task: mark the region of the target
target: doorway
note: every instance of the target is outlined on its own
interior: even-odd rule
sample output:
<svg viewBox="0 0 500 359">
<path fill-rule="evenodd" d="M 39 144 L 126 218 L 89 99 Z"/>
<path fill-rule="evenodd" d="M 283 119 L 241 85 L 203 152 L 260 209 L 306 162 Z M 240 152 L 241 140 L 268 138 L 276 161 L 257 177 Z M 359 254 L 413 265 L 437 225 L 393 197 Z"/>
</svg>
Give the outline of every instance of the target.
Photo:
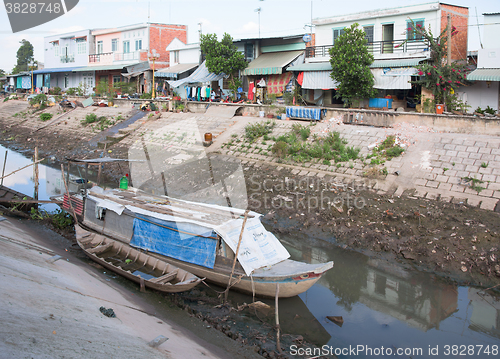
<svg viewBox="0 0 500 359">
<path fill-rule="evenodd" d="M 386 24 L 382 26 L 383 34 L 382 33 L 383 37 L 382 36 L 383 43 L 382 52 L 385 53 L 393 53 L 394 28 L 394 24 Z"/>
</svg>

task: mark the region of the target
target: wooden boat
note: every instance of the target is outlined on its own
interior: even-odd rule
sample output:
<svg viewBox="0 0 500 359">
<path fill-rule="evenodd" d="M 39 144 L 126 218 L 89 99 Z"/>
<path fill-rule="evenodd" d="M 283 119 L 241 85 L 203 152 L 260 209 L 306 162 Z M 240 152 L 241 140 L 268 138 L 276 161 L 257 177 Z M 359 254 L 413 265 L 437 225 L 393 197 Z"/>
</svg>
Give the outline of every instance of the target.
<svg viewBox="0 0 500 359">
<path fill-rule="evenodd" d="M 246 293 L 264 297 L 274 297 L 279 284 L 279 298 L 295 296 L 305 291 L 318 281 L 325 272 L 333 267 L 333 262 L 309 264 L 288 259 L 289 255 L 276 237 L 261 225 L 258 213 L 252 212 L 245 214 L 245 210 L 185 201 L 165 196 L 156 196 L 134 188 L 126 190 L 114 189 L 103 190 L 99 187 L 93 187 L 86 195 L 76 194 L 71 196 L 72 200 L 84 201 L 83 215 L 78 217 L 85 228 L 130 246 L 147 251 L 149 256 L 162 260 L 213 283 L 226 287 L 232 277 L 231 288 Z M 243 255 L 252 255 L 243 243 L 238 255 L 238 259 L 234 261 L 236 249 L 234 245 L 230 248 L 228 235 L 220 230 L 227 224 L 241 224 L 245 216 L 262 232 L 258 233 L 269 239 L 264 245 L 274 246 L 278 252 L 284 250 L 286 255 L 275 262 L 252 269 L 250 273 L 242 264 Z M 184 257 L 178 254 L 187 248 L 169 249 L 162 248 L 162 242 L 173 236 L 173 245 L 187 241 L 196 245 L 200 242 L 208 243 L 207 249 L 197 248 Z M 207 264 L 192 261 L 194 254 L 213 256 L 213 261 Z M 142 225 L 149 225 L 153 233 L 138 234 L 138 228 Z M 141 237 L 146 244 L 138 242 L 136 237 Z M 235 232 L 237 238 L 240 231 L 238 226 Z M 63 205 L 63 209 L 70 210 L 68 206 Z"/>
<path fill-rule="evenodd" d="M 29 211 L 35 207 L 36 203 L 24 203 L 20 204 L 19 202 L 24 201 L 28 201 L 33 200 L 33 198 L 10 188 L 2 185 L 0 185 L 0 205 L 4 206 L 4 207 L 17 209 L 19 211 Z"/>
<path fill-rule="evenodd" d="M 136 282 L 149 288 L 164 292 L 180 292 L 189 290 L 201 282 L 201 279 L 186 271 L 176 267 L 158 258 L 155 258 L 142 251 L 136 249 L 126 244 L 96 233 L 89 232 L 77 224 L 75 226 L 76 238 L 79 245 L 88 257 L 106 268 L 119 274 L 124 277 Z"/>
</svg>

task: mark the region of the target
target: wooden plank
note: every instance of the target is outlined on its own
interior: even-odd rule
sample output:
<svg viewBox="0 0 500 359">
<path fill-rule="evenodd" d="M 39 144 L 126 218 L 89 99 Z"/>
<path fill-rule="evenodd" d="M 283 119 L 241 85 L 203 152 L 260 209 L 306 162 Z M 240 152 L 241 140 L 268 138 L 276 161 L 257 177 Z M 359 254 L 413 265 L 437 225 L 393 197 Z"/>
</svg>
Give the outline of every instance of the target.
<svg viewBox="0 0 500 359">
<path fill-rule="evenodd" d="M 110 243 L 93 248 L 87 249 L 88 252 L 92 254 L 100 254 L 104 252 L 113 246 L 114 242 L 113 244 L 112 242 Z"/>
<path fill-rule="evenodd" d="M 178 270 L 174 270 L 176 271 L 170 272 L 160 277 L 148 280 L 150 281 L 150 282 L 158 284 L 162 284 L 166 282 L 170 281 L 176 277 L 177 275 Z"/>
</svg>

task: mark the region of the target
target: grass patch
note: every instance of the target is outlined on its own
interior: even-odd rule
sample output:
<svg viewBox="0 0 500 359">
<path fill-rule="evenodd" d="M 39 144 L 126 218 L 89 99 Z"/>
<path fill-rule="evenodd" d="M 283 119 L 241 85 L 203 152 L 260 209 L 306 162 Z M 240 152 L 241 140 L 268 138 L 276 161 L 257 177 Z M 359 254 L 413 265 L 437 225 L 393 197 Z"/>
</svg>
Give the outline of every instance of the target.
<svg viewBox="0 0 500 359">
<path fill-rule="evenodd" d="M 40 116 L 40 120 L 44 122 L 50 120 L 53 116 L 53 114 L 47 113 L 42 113 Z"/>
<path fill-rule="evenodd" d="M 470 181 L 470 188 L 478 192 L 479 194 L 482 190 L 486 189 L 478 184 L 484 183 L 484 181 L 483 181 L 473 177 L 462 177 L 462 180 L 469 184 Z"/>
<path fill-rule="evenodd" d="M 275 127 L 276 123 L 273 121 L 269 120 L 268 121 L 247 125 L 245 128 L 245 137 L 251 142 L 253 142 L 260 137 L 267 135 L 273 131 L 271 130 Z"/>
</svg>

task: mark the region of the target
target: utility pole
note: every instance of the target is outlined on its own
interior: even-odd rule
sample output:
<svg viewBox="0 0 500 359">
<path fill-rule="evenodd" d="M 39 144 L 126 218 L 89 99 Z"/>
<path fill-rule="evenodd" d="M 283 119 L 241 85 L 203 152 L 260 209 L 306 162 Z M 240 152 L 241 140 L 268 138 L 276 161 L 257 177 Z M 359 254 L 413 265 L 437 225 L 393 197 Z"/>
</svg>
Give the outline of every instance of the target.
<svg viewBox="0 0 500 359">
<path fill-rule="evenodd" d="M 450 66 L 451 64 L 451 39 L 452 41 L 451 35 L 452 31 L 451 30 L 451 14 L 448 14 L 447 17 L 447 65 Z"/>
</svg>

